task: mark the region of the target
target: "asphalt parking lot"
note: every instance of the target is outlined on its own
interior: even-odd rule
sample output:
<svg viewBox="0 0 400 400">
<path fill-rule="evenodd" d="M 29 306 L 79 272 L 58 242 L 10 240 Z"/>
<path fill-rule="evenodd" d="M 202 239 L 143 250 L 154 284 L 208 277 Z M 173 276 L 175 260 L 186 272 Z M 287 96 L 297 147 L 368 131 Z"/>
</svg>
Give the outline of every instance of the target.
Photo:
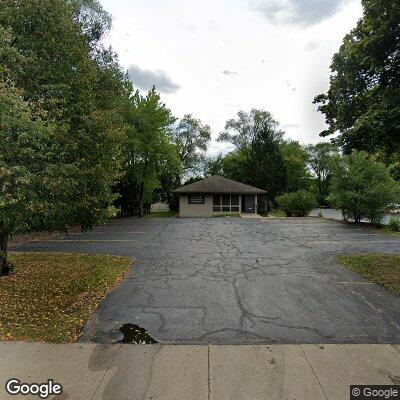
<svg viewBox="0 0 400 400">
<path fill-rule="evenodd" d="M 105 343 L 115 343 L 119 327 L 126 322 L 142 326 L 161 343 L 219 343 L 223 344 L 278 343 L 400 343 L 400 299 L 337 264 L 337 254 L 373 252 L 400 253 L 400 239 L 382 235 L 373 229 L 352 226 L 316 218 L 270 219 L 215 218 L 203 219 L 146 219 L 128 218 L 113 221 L 88 233 L 79 233 L 13 246 L 13 251 L 45 251 L 116 254 L 135 258 L 136 264 L 128 276 L 103 302 L 94 316 L 87 325 L 82 340 Z"/>
</svg>

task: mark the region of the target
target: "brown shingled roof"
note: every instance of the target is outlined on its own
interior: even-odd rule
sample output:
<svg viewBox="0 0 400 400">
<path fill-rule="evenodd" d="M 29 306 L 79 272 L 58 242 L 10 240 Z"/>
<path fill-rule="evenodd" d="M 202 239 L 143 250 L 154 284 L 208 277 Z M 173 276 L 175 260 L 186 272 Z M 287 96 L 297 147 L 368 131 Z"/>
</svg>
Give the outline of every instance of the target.
<svg viewBox="0 0 400 400">
<path fill-rule="evenodd" d="M 263 190 L 232 180 L 219 176 L 211 176 L 200 181 L 186 185 L 174 190 L 175 193 L 179 193 L 183 194 L 188 193 L 199 193 L 210 194 L 214 193 L 227 194 L 266 194 L 267 192 Z"/>
</svg>

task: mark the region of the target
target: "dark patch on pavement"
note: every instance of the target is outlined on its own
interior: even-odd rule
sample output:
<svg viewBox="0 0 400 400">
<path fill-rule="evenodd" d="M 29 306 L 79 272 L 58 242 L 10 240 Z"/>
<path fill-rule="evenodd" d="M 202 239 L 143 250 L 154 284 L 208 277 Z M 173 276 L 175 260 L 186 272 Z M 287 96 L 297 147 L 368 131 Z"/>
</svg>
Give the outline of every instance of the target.
<svg viewBox="0 0 400 400">
<path fill-rule="evenodd" d="M 128 276 L 102 303 L 97 312 L 87 324 L 82 340 L 105 343 L 110 343 L 115 339 L 119 327 L 126 323 L 134 323 L 144 328 L 161 343 L 400 343 L 400 300 L 377 285 L 367 283 L 365 279 L 339 265 L 336 261 L 337 254 L 373 252 L 400 253 L 400 239 L 381 235 L 376 230 L 347 225 L 314 218 L 273 219 L 267 220 L 234 218 L 149 220 L 129 218 L 112 221 L 105 226 L 84 234 L 61 237 L 56 241 L 39 241 L 13 247 L 21 251 L 47 251 L 116 254 L 136 258 L 136 264 Z"/>
<path fill-rule="evenodd" d="M 131 344 L 155 344 L 159 342 L 152 338 L 146 330 L 139 326 L 131 323 L 126 323 L 128 324 L 124 324 L 119 328 L 118 343 Z"/>
</svg>

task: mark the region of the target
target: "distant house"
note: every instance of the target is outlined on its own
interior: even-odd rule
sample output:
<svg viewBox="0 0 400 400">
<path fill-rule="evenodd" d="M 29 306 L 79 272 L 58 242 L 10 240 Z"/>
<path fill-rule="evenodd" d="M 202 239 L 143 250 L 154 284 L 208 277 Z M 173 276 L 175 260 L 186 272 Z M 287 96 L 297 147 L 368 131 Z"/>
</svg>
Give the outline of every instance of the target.
<svg viewBox="0 0 400 400">
<path fill-rule="evenodd" d="M 209 217 L 227 213 L 257 213 L 257 196 L 268 193 L 266 191 L 235 181 L 219 176 L 212 176 L 197 182 L 183 186 L 173 191 L 179 195 L 179 217 Z"/>
</svg>

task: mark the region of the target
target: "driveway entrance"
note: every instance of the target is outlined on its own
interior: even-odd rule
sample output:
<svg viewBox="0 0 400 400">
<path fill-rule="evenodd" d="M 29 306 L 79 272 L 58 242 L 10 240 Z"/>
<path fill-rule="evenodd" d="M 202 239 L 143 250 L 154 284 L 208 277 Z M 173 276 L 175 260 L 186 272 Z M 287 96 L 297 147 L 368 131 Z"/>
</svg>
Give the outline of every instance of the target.
<svg viewBox="0 0 400 400">
<path fill-rule="evenodd" d="M 143 327 L 160 342 L 185 343 L 400 343 L 400 299 L 335 263 L 339 253 L 386 252 L 400 252 L 400 239 L 381 235 L 376 231 L 313 218 L 273 219 L 268 220 L 231 218 L 187 219 L 158 220 L 130 218 L 114 221 L 89 233 L 71 235 L 64 238 L 26 244 L 13 250 L 105 253 L 136 257 L 136 264 L 126 279 L 103 302 L 85 330 L 84 340 L 98 342 L 115 342 L 118 329 L 123 323 L 133 323 Z"/>
</svg>

